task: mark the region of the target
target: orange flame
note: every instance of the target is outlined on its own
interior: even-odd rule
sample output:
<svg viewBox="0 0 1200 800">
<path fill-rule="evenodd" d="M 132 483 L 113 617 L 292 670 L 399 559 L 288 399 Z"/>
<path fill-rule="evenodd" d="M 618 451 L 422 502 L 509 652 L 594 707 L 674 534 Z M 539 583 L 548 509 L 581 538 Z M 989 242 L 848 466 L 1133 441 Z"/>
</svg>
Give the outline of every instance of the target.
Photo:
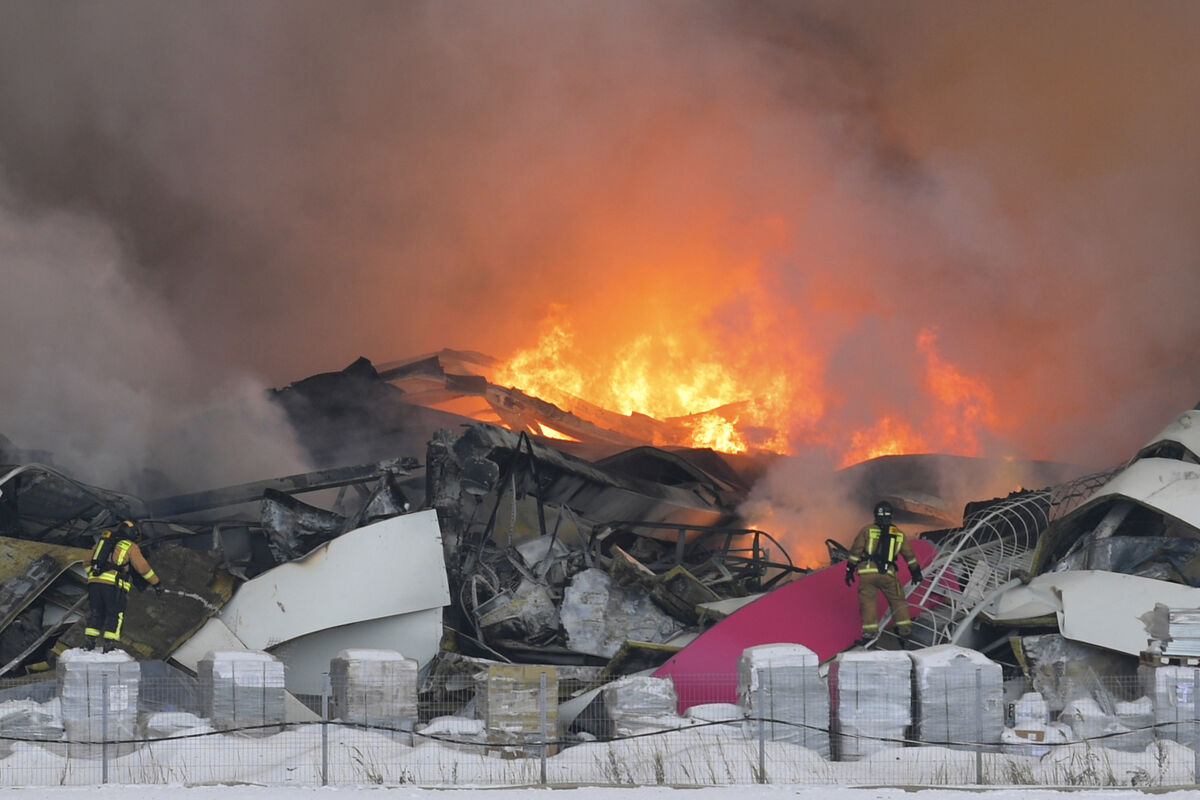
<svg viewBox="0 0 1200 800">
<path fill-rule="evenodd" d="M 964 375 L 953 365 L 943 360 L 936 349 L 936 332 L 926 329 L 919 333 L 917 343 L 919 349 L 925 357 L 927 366 L 927 384 L 932 394 L 940 401 L 939 412 L 935 420 L 936 429 L 942 432 L 941 446 L 945 451 L 960 455 L 976 455 L 980 452 L 979 433 L 982 428 L 996 428 L 998 421 L 991 390 L 983 380 Z"/>
<path fill-rule="evenodd" d="M 692 435 L 691 444 L 695 447 L 707 447 L 721 452 L 732 453 L 742 453 L 748 450 L 746 443 L 736 427 L 737 419 L 730 420 L 718 413 L 712 412 L 702 415 L 692 426 Z"/>
<path fill-rule="evenodd" d="M 870 428 L 856 431 L 851 435 L 849 444 L 840 461 L 840 466 L 845 467 L 861 461 L 888 455 L 899 455 L 909 453 L 924 452 L 926 448 L 924 440 L 909 423 L 886 415 Z"/>
<path fill-rule="evenodd" d="M 554 306 L 536 346 L 519 351 L 496 369 L 493 379 L 553 403 L 567 411 L 576 411 L 584 403 L 624 415 L 640 414 L 676 424 L 683 433 L 683 439 L 655 441 L 659 445 L 671 444 L 710 448 L 724 452 L 744 452 L 751 448 L 744 431 L 749 428 L 760 429 L 753 445 L 759 449 L 783 451 L 787 442 L 778 423 L 793 393 L 785 376 L 772 376 L 760 381 L 757 392 L 728 365 L 691 355 L 695 348 L 687 346 L 680 336 L 668 333 L 658 337 L 639 334 L 616 348 L 602 368 L 593 362 L 587 372 L 579 366 L 589 362 L 579 355 L 572 324 L 562 319 L 562 306 Z"/>
<path fill-rule="evenodd" d="M 983 380 L 964 375 L 959 369 L 942 358 L 936 348 L 936 332 L 924 328 L 918 333 L 916 345 L 925 362 L 924 384 L 932 398 L 931 409 L 920 431 L 907 421 L 889 415 L 881 417 L 872 427 L 856 431 L 850 436 L 850 445 L 842 456 L 841 467 L 868 459 L 882 456 L 936 451 L 955 455 L 974 456 L 981 452 L 979 437 L 982 428 L 995 428 L 998 422 L 991 391 Z"/>
<path fill-rule="evenodd" d="M 939 354 L 935 330 L 919 331 L 914 347 L 924 363 L 920 384 L 927 395 L 918 419 L 908 418 L 897 409 L 886 410 L 869 427 L 841 432 L 825 415 L 826 407 L 816 360 L 789 352 L 790 364 L 748 362 L 737 364 L 695 354 L 704 348 L 670 331 L 657 336 L 639 332 L 623 342 L 605 342 L 600 356 L 585 357 L 563 306 L 554 306 L 545 322 L 537 345 L 517 352 L 497 368 L 493 379 L 577 413 L 585 406 L 625 415 L 642 414 L 671 426 L 654 429 L 679 431 L 678 437 L 655 438 L 653 444 L 704 447 L 733 454 L 753 450 L 788 453 L 801 441 L 810 445 L 842 442 L 839 461 L 842 467 L 878 456 L 937 451 L 961 455 L 978 455 L 981 432 L 996 425 L 992 394 L 984 380 L 967 375 Z"/>
<path fill-rule="evenodd" d="M 538 421 L 537 425 L 538 431 L 543 437 L 567 441 L 580 441 L 574 437 L 557 430 Z"/>
</svg>

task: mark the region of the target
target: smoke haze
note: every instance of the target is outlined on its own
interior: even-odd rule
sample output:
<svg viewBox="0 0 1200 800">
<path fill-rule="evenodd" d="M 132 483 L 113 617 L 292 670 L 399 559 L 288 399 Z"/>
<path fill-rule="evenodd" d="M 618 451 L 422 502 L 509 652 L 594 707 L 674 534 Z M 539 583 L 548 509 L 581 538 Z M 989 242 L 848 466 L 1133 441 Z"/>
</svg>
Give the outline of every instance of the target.
<svg viewBox="0 0 1200 800">
<path fill-rule="evenodd" d="M 621 336 L 682 336 L 681 360 L 701 353 L 739 367 L 753 382 L 788 373 L 798 414 L 786 432 L 797 447 L 837 438 L 888 413 L 923 421 L 935 417 L 920 341 L 923 330 L 963 378 L 986 383 L 991 415 L 968 434 L 953 425 L 927 444 L 945 450 L 961 435 L 978 436 L 979 453 L 1112 465 L 1199 399 L 1200 185 L 1200 6 L 1187 2 L 633 2 L 271 2 L 116 0 L 106 2 L 0 3 L 0 271 L 5 276 L 2 432 L 21 446 L 74 451 L 95 478 L 111 469 L 199 462 L 224 484 L 223 455 L 164 445 L 160 434 L 230 393 L 240 398 L 366 357 L 378 362 L 452 346 L 504 355 L 531 343 L 552 304 L 565 308 L 587 359 Z M 287 443 L 266 462 L 294 461 Z"/>
</svg>

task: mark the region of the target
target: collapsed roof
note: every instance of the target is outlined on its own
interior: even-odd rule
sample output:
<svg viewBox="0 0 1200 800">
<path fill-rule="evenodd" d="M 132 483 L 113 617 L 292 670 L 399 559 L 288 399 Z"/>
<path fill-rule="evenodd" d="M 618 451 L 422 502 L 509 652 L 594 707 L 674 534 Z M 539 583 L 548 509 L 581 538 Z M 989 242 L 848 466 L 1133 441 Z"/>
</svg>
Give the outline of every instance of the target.
<svg viewBox="0 0 1200 800">
<path fill-rule="evenodd" d="M 1078 507 L 1053 523 L 1042 539 L 1033 563 L 1035 573 L 1073 569 L 1100 569 L 1200 586 L 1200 465 L 1196 454 L 1200 449 L 1200 410 L 1192 409 L 1180 415 L 1136 453 L 1128 463 L 1116 471 Z"/>
<path fill-rule="evenodd" d="M 143 499 L 79 483 L 4 442 L 10 464 L 0 475 L 0 639 L 1 674 L 44 668 L 60 651 L 81 641 L 82 564 L 97 530 L 121 517 L 142 519 L 149 557 L 173 592 L 161 603 L 132 603 L 126 625 L 129 648 L 140 656 L 193 664 L 207 649 L 240 647 L 269 649 L 294 666 L 288 688 L 310 694 L 315 666 L 343 647 L 405 642 L 404 649 L 427 665 L 449 649 L 497 659 L 549 662 L 622 672 L 660 664 L 699 632 L 755 597 L 807 572 L 770 533 L 748 527 L 738 511 L 772 456 L 737 458 L 662 443 L 680 441 L 687 422 L 618 415 L 580 402 L 570 411 L 489 382 L 486 355 L 444 351 L 378 368 L 361 358 L 342 371 L 314 376 L 273 393 L 321 470 L 222 488 Z M 1050 462 L 1024 466 L 1019 482 L 1046 487 L 962 506 L 933 476 L 990 469 L 982 460 L 933 455 L 885 457 L 847 469 L 840 476 L 851 503 L 891 498 L 901 523 L 923 528 L 939 549 L 921 591 L 939 595 L 919 623 L 930 643 L 953 641 L 992 650 L 1015 634 L 1047 631 L 1127 654 L 1132 639 L 1098 636 L 1079 595 L 1112 589 L 1106 582 L 1029 576 L 1096 569 L 1197 587 L 1200 534 L 1200 410 L 1183 414 L 1115 473 L 1091 474 Z M 410 585 L 413 593 L 379 604 L 373 581 Z M 373 561 L 387 573 L 363 582 L 338 563 Z M 1017 592 L 1035 591 L 1046 582 L 1059 604 L 1029 605 Z M 298 625 L 294 616 L 313 598 L 330 598 Z"/>
<path fill-rule="evenodd" d="M 595 461 L 550 446 L 528 417 L 517 432 L 411 403 L 415 382 L 431 372 L 428 358 L 387 373 L 408 389 L 390 384 L 362 359 L 340 372 L 314 376 L 275 393 L 315 458 L 329 463 L 325 469 L 233 486 L 145 499 L 82 484 L 48 465 L 15 464 L 0 483 L 0 552 L 10 560 L 0 650 L 12 654 L 7 671 L 44 669 L 57 653 L 82 641 L 83 563 L 99 530 L 122 518 L 137 518 L 145 534 L 144 549 L 170 590 L 162 602 L 131 604 L 125 627 L 126 647 L 143 658 L 170 658 L 187 667 L 209 646 L 267 648 L 293 664 L 293 691 L 312 692 L 311 668 L 344 646 L 403 641 L 407 652 L 428 662 L 441 646 L 444 621 L 454 625 L 460 649 L 509 658 L 525 657 L 534 645 L 566 662 L 604 664 L 609 651 L 578 631 L 572 640 L 557 621 L 542 636 L 530 634 L 537 621 L 506 617 L 505 606 L 529 576 L 552 605 L 561 604 L 574 574 L 608 563 L 614 550 L 631 566 L 639 554 L 656 568 L 661 560 L 676 569 L 667 583 L 611 592 L 666 598 L 677 613 L 694 620 L 696 609 L 676 598 L 687 582 L 697 602 L 740 594 L 761 586 L 768 568 L 777 576 L 798 570 L 768 534 L 737 528 L 737 509 L 750 484 L 714 452 L 687 454 L 650 447 L 637 438 L 606 434 L 572 444 Z M 417 596 L 379 608 L 374 586 L 330 565 L 346 561 L 347 551 L 390 570 L 416 570 L 403 584 L 426 587 Z M 513 394 L 467 381 L 486 395 L 504 398 L 505 418 L 515 422 Z M 546 404 L 531 403 L 540 415 L 579 433 L 591 429 L 565 421 Z M 305 598 L 339 598 L 293 624 Z M 389 557 L 387 547 L 363 545 L 391 529 L 402 550 Z M 395 448 L 421 438 L 425 462 Z M 349 453 L 382 458 L 348 467 L 335 462 Z M 443 376 L 440 400 L 462 376 Z M 272 620 L 288 605 L 290 621 Z M 536 542 L 518 557 L 516 545 Z M 664 630 L 683 626 L 667 620 Z"/>
</svg>

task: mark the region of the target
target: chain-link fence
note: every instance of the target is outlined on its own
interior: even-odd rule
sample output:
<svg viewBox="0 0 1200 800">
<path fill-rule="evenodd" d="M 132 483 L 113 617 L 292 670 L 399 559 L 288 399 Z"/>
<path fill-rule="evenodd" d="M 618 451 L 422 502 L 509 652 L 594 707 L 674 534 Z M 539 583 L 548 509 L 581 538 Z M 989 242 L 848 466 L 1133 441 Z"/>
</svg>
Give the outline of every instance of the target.
<svg viewBox="0 0 1200 800">
<path fill-rule="evenodd" d="M 1036 693 L 1021 679 L 1003 680 L 996 671 L 965 662 L 920 661 L 915 654 L 873 653 L 812 669 L 792 665 L 740 671 L 734 697 L 725 677 L 712 680 L 712 700 L 680 711 L 671 680 L 628 676 L 588 687 L 571 672 L 550 667 L 491 665 L 454 675 L 332 670 L 321 695 L 296 698 L 284 691 L 281 666 L 273 660 L 204 665 L 196 677 L 155 662 L 81 661 L 42 681 L 9 682 L 0 689 L 0 781 L 9 786 L 124 784 L 411 785 L 426 787 L 548 785 L 651 785 L 696 786 L 739 784 L 952 786 L 985 785 L 1174 787 L 1194 785 L 1200 770 L 1195 695 L 1200 669 L 1178 666 L 1142 667 L 1138 675 L 1045 686 Z"/>
</svg>

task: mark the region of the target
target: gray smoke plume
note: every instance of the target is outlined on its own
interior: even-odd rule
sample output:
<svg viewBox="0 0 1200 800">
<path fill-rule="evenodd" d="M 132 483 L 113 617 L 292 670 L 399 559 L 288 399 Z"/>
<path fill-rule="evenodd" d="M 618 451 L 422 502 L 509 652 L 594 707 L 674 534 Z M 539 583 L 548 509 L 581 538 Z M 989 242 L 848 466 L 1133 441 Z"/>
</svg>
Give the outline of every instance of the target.
<svg viewBox="0 0 1200 800">
<path fill-rule="evenodd" d="M 129 465 L 159 451 L 160 408 L 193 400 L 201 388 L 248 380 L 276 386 L 365 357 L 378 362 L 449 346 L 505 354 L 528 343 L 549 302 L 566 304 L 581 340 L 600 341 L 633 319 L 686 327 L 731 363 L 751 363 L 793 352 L 817 364 L 809 381 L 826 399 L 820 419 L 794 423 L 796 449 L 868 424 L 886 408 L 922 421 L 932 407 L 917 337 L 933 330 L 943 359 L 991 387 L 996 417 L 980 432 L 982 453 L 1112 464 L 1200 396 L 1200 318 L 1190 308 L 1199 288 L 1200 70 L 1195 52 L 1200 6 L 1184 2 L 1117 3 L 771 2 L 404 2 L 65 1 L 0 4 L 0 176 L 4 184 L 4 432 L 20 445 L 66 447 Z"/>
<path fill-rule="evenodd" d="M 0 349 L 0 427 L 16 446 L 49 451 L 55 465 L 86 481 L 135 492 L 168 491 L 243 481 L 302 469 L 306 463 L 280 410 L 266 402 L 266 388 L 259 379 L 230 372 L 212 385 L 195 379 L 193 361 L 164 303 L 126 275 L 127 255 L 106 224 L 71 212 L 19 212 L 8 199 L 0 197 L 0 264 L 4 264 L 4 347 Z"/>
</svg>

